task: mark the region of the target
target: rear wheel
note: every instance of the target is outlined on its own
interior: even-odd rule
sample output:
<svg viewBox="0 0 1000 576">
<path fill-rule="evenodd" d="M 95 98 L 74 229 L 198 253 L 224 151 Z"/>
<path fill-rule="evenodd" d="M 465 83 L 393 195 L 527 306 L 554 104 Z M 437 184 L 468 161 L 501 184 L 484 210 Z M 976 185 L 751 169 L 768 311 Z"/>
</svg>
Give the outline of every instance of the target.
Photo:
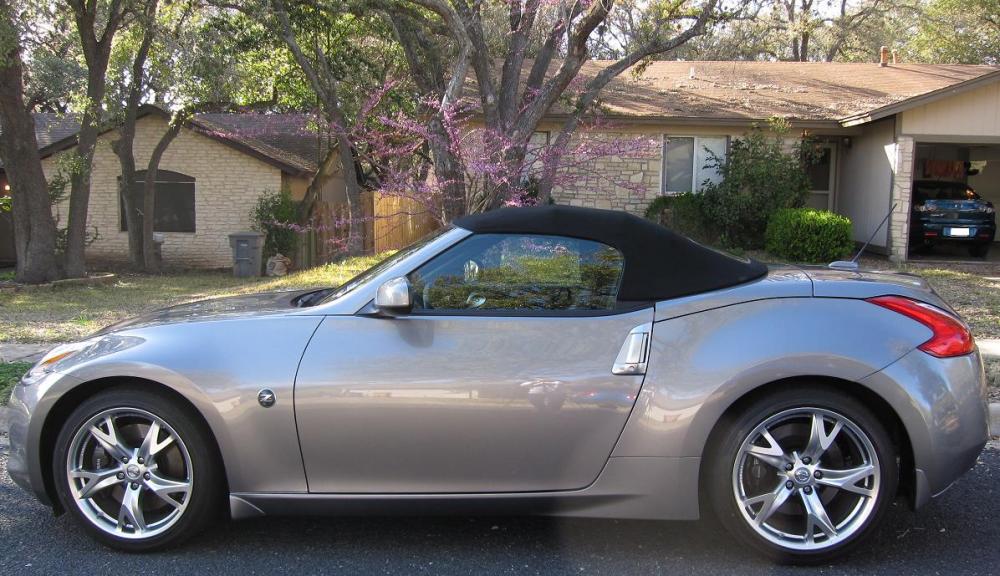
<svg viewBox="0 0 1000 576">
<path fill-rule="evenodd" d="M 711 457 L 707 480 L 713 507 L 723 525 L 740 539 L 779 561 L 793 563 L 820 563 L 846 553 L 874 529 L 895 496 L 898 480 L 897 453 L 890 437 L 874 415 L 856 399 L 818 386 L 784 390 L 753 402 L 727 425 Z"/>
<path fill-rule="evenodd" d="M 178 543 L 205 527 L 215 515 L 219 502 L 221 472 L 209 448 L 211 444 L 204 427 L 172 399 L 149 391 L 126 389 L 113 389 L 94 396 L 81 404 L 69 417 L 57 439 L 53 466 L 56 488 L 62 504 L 95 538 L 112 547 L 130 551 L 143 551 L 161 548 Z"/>
<path fill-rule="evenodd" d="M 983 258 L 987 256 L 991 247 L 991 243 L 985 243 L 973 245 L 969 247 L 969 254 L 973 257 Z"/>
</svg>

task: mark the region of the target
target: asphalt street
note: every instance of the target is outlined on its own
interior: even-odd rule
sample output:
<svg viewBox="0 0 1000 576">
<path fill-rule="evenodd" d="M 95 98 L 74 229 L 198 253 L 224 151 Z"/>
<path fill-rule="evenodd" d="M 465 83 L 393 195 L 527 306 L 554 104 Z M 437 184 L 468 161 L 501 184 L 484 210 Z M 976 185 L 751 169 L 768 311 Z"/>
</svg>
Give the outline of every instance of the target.
<svg viewBox="0 0 1000 576">
<path fill-rule="evenodd" d="M 57 518 L 12 483 L 6 472 L 6 454 L 0 456 L 0 575 L 45 574 L 178 574 L 247 575 L 281 573 L 310 574 L 611 574 L 615 575 L 652 574 L 917 574 L 921 575 L 1000 574 L 1000 451 L 995 441 L 982 455 L 977 466 L 944 495 L 917 514 L 899 501 L 878 534 L 868 545 L 843 562 L 816 568 L 776 567 L 745 550 L 723 534 L 714 533 L 699 523 L 681 523 L 531 518 L 389 518 L 298 519 L 274 518 L 222 524 L 173 551 L 151 554 L 123 554 L 106 549 L 85 537 L 68 516 Z"/>
</svg>

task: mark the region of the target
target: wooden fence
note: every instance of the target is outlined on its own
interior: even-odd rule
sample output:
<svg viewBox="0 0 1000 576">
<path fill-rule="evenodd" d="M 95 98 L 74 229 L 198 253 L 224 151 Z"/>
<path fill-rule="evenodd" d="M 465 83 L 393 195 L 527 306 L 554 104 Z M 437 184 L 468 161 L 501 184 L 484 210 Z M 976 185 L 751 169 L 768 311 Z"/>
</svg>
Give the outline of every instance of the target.
<svg viewBox="0 0 1000 576">
<path fill-rule="evenodd" d="M 363 215 L 363 245 L 365 254 L 377 254 L 389 250 L 396 250 L 406 246 L 438 228 L 439 222 L 429 214 L 424 207 L 412 199 L 385 195 L 369 191 L 361 194 L 361 204 Z M 331 203 L 319 201 L 314 207 L 313 216 L 314 225 L 303 234 L 295 264 L 300 268 L 306 268 L 331 262 L 341 255 L 347 238 L 348 227 L 342 224 L 350 220 L 347 205 L 343 203 Z"/>
</svg>

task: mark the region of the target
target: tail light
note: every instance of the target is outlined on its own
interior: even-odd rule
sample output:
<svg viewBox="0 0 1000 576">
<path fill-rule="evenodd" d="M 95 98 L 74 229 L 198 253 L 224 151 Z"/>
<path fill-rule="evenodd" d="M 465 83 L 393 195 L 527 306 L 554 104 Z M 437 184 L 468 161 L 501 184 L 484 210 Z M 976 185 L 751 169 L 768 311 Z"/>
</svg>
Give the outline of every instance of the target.
<svg viewBox="0 0 1000 576">
<path fill-rule="evenodd" d="M 934 306 L 908 298 L 890 295 L 871 298 L 866 301 L 896 312 L 908 317 L 928 327 L 933 333 L 932 337 L 918 347 L 922 351 L 940 358 L 959 356 L 971 353 L 975 345 L 973 338 L 966 325 L 954 316 Z"/>
</svg>

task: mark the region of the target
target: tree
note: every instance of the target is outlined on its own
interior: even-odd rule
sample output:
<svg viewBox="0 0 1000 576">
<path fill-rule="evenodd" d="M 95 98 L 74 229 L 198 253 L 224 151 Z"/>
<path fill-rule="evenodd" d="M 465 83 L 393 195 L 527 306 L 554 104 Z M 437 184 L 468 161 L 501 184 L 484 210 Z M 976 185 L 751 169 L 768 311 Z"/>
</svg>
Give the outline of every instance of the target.
<svg viewBox="0 0 1000 576">
<path fill-rule="evenodd" d="M 487 133 L 484 141 L 488 153 L 505 168 L 484 175 L 485 184 L 466 193 L 465 210 L 471 212 L 485 211 L 502 205 L 518 188 L 515 176 L 522 172 L 529 141 L 543 118 L 560 98 L 569 100 L 569 110 L 556 138 L 556 153 L 549 155 L 538 181 L 539 201 L 548 201 L 557 168 L 562 158 L 558 151 L 566 149 L 585 115 L 591 113 L 601 90 L 614 78 L 647 58 L 672 51 L 703 32 L 716 13 L 717 1 L 693 2 L 654 1 L 645 4 L 641 19 L 649 26 L 643 40 L 591 78 L 579 78 L 581 69 L 590 56 L 591 37 L 608 19 L 615 5 L 613 0 L 587 2 L 512 0 L 505 2 L 507 19 L 503 30 L 507 39 L 498 55 L 489 46 L 480 2 L 471 4 L 463 0 L 406 0 L 409 4 L 432 12 L 449 32 L 458 47 L 457 55 L 450 67 L 451 79 L 447 85 L 455 90 L 443 90 L 437 108 L 445 114 L 464 83 L 467 67 L 474 73 L 478 94 L 478 105 Z M 545 38 L 537 49 L 532 44 L 533 38 Z M 681 22 L 689 22 L 687 27 L 676 28 Z M 573 85 L 581 80 L 583 85 L 578 88 Z M 454 153 L 442 148 L 439 153 Z"/>
<path fill-rule="evenodd" d="M 132 0 L 67 0 L 73 15 L 87 69 L 87 88 L 82 112 L 75 153 L 80 158 L 79 169 L 72 174 L 69 212 L 67 226 L 67 243 L 64 258 L 65 273 L 69 277 L 80 277 L 86 274 L 85 252 L 92 166 L 94 150 L 103 120 L 103 103 L 106 87 L 106 75 L 115 36 L 128 22 L 132 7 Z"/>
<path fill-rule="evenodd" d="M 906 47 L 916 58 L 929 62 L 958 63 L 1000 65 L 1000 0 L 932 0 L 920 22 L 919 31 Z"/>
<path fill-rule="evenodd" d="M 19 9 L 11 0 L 0 0 L 0 128 L 0 154 L 12 191 L 12 204 L 17 262 L 15 277 L 18 282 L 36 283 L 58 279 L 59 273 L 55 254 L 56 230 L 51 211 L 46 182 L 39 157 L 34 122 L 30 111 L 24 100 L 24 74 L 21 33 L 16 24 L 20 19 Z"/>
<path fill-rule="evenodd" d="M 112 148 L 119 160 L 121 171 L 119 185 L 128 233 L 129 262 L 137 269 L 156 267 L 153 259 L 144 257 L 144 239 L 142 217 L 144 206 L 139 206 L 132 192 L 136 182 L 136 164 L 134 152 L 134 142 L 139 108 L 147 82 L 146 64 L 158 27 L 157 18 L 158 0 L 148 0 L 137 25 L 139 40 L 133 54 L 125 89 L 125 103 L 120 124 L 118 139 L 112 142 Z"/>
</svg>

